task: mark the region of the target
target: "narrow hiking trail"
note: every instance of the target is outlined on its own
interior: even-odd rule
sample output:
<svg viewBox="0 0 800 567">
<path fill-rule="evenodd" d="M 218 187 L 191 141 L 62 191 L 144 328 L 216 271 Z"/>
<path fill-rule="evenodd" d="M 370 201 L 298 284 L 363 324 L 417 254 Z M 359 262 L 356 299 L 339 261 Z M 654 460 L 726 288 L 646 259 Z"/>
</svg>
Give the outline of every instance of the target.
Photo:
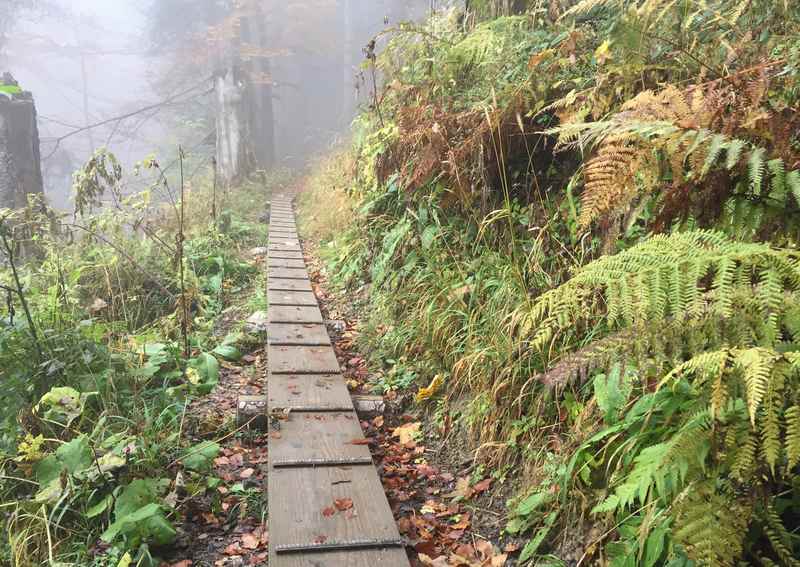
<svg viewBox="0 0 800 567">
<path fill-rule="evenodd" d="M 509 558 L 520 548 L 518 541 L 498 541 L 503 524 L 502 501 L 487 497 L 493 483 L 451 447 L 447 431 L 437 431 L 425 424 L 425 416 L 404 413 L 411 395 L 393 390 L 380 397 L 373 394 L 373 376 L 365 354 L 358 351 L 359 319 L 356 299 L 333 291 L 314 242 L 301 242 L 296 232 L 293 207 L 273 208 L 268 246 L 252 259 L 268 274 L 269 326 L 267 345 L 258 344 L 237 362 L 223 363 L 218 387 L 209 395 L 194 401 L 188 410 L 186 435 L 196 441 L 215 437 L 215 431 L 230 431 L 216 441 L 222 446 L 204 487 L 184 487 L 187 492 L 186 517 L 168 567 L 214 567 L 270 564 L 268 546 L 273 544 L 272 565 L 386 565 L 496 567 L 514 564 Z M 277 477 L 270 478 L 270 443 L 273 447 L 272 461 L 280 460 Z M 281 554 L 274 552 L 281 544 L 274 534 L 294 547 Z M 297 534 L 312 534 L 308 542 L 299 542 Z M 362 411 L 353 414 L 353 395 Z M 236 309 L 228 317 L 244 317 Z M 320 359 L 318 349 L 331 351 Z M 390 505 L 382 510 L 381 499 Z"/>
</svg>

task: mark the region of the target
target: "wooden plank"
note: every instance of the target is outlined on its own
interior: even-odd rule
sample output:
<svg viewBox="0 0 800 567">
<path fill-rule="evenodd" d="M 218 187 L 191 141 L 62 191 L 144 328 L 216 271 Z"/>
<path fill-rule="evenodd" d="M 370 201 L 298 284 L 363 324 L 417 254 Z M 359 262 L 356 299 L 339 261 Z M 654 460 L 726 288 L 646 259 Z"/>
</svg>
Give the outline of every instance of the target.
<svg viewBox="0 0 800 567">
<path fill-rule="evenodd" d="M 294 306 L 274 305 L 270 304 L 268 311 L 268 321 L 270 324 L 275 323 L 311 324 L 315 323 L 320 324 L 325 323 L 319 308 L 315 305 L 311 306 Z"/>
<path fill-rule="evenodd" d="M 275 258 L 271 256 L 268 259 L 268 267 L 293 268 L 305 268 L 305 264 L 304 260 L 300 259 L 295 259 Z"/>
<path fill-rule="evenodd" d="M 269 227 L 269 235 L 281 236 L 282 235 L 292 235 L 294 236 L 289 236 L 286 238 L 297 238 L 297 232 L 296 227 L 292 226 L 277 226 L 273 225 Z"/>
<path fill-rule="evenodd" d="M 280 220 L 273 219 L 274 222 L 270 223 L 270 227 L 280 227 L 285 228 L 289 227 L 292 228 L 296 228 L 296 222 L 293 220 L 284 219 Z"/>
<path fill-rule="evenodd" d="M 267 336 L 269 344 L 274 345 L 299 346 L 321 346 L 330 344 L 330 339 L 325 326 L 321 324 L 273 324 L 268 326 Z"/>
<path fill-rule="evenodd" d="M 284 239 L 288 240 L 290 239 L 295 240 L 299 239 L 297 232 L 291 231 L 293 232 L 285 231 L 270 231 L 267 236 L 271 239 L 283 240 Z"/>
<path fill-rule="evenodd" d="M 371 463 L 371 456 L 368 447 L 360 443 L 365 438 L 354 410 L 349 412 L 332 412 L 314 413 L 310 412 L 290 413 L 288 419 L 280 422 L 280 437 L 273 436 L 274 442 L 270 442 L 269 453 L 273 466 L 278 467 L 292 463 L 299 465 L 298 461 L 304 461 L 336 459 L 355 459 Z"/>
<path fill-rule="evenodd" d="M 273 408 L 301 407 L 334 408 L 352 407 L 352 402 L 343 378 L 340 374 L 310 375 L 277 374 L 270 376 L 268 386 L 268 407 Z"/>
<path fill-rule="evenodd" d="M 323 540 L 328 543 L 368 539 L 399 540 L 398 530 L 386 500 L 386 496 L 373 466 L 353 466 L 349 467 L 324 467 L 301 469 L 278 469 L 270 468 L 268 485 L 270 520 L 270 546 L 301 544 L 306 545 Z M 349 513 L 337 511 L 326 518 L 321 511 L 333 506 L 336 499 L 352 499 L 353 506 Z M 330 562 L 322 553 L 317 558 L 326 566 L 338 565 Z M 270 459 L 274 458 L 272 446 L 275 440 L 270 439 Z M 352 565 L 348 562 L 340 565 Z"/>
<path fill-rule="evenodd" d="M 268 267 L 267 272 L 267 278 L 292 279 L 310 279 L 305 268 L 278 268 Z"/>
<path fill-rule="evenodd" d="M 295 238 L 277 238 L 269 238 L 269 244 L 273 246 L 290 248 L 293 247 L 299 247 L 300 243 L 299 239 Z"/>
<path fill-rule="evenodd" d="M 303 251 L 301 246 L 297 245 L 290 246 L 270 243 L 268 246 L 268 251 L 270 255 L 274 252 L 287 252 L 302 253 Z"/>
<path fill-rule="evenodd" d="M 312 291 L 310 280 L 277 278 L 269 278 L 267 285 L 268 292 L 277 291 Z"/>
<path fill-rule="evenodd" d="M 278 215 L 272 214 L 270 217 L 270 225 L 278 223 L 294 224 L 294 215 L 284 215 L 282 214 Z"/>
<path fill-rule="evenodd" d="M 269 250 L 269 258 L 297 259 L 303 259 L 304 257 L 303 253 L 289 250 L 282 250 Z"/>
<path fill-rule="evenodd" d="M 275 556 L 270 556 L 269 561 L 270 567 L 410 567 L 405 550 L 398 548 L 389 548 L 391 549 L 341 551 L 321 553 L 296 554 Z"/>
<path fill-rule="evenodd" d="M 268 356 L 269 372 L 275 374 L 319 374 L 340 373 L 340 368 L 332 347 L 328 346 L 290 346 L 269 344 Z"/>
<path fill-rule="evenodd" d="M 294 306 L 298 305 L 307 306 L 317 306 L 317 302 L 316 297 L 313 292 L 285 291 L 280 291 L 276 290 L 269 293 L 269 297 L 268 299 L 270 306 L 281 305 Z"/>
</svg>

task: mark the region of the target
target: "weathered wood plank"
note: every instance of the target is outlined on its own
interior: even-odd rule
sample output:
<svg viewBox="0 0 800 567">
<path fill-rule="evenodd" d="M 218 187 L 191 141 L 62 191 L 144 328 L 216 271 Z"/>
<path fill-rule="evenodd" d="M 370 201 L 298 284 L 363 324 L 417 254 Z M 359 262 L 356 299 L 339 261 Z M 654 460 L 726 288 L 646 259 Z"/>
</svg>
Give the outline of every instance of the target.
<svg viewBox="0 0 800 567">
<path fill-rule="evenodd" d="M 292 279 L 310 279 L 305 268 L 276 268 L 268 267 L 267 272 L 267 278 Z"/>
<path fill-rule="evenodd" d="M 374 466 L 353 466 L 349 467 L 327 467 L 300 469 L 278 469 L 270 468 L 268 486 L 270 513 L 270 546 L 301 544 L 310 544 L 321 541 L 329 543 L 368 539 L 399 540 L 399 534 Z M 353 505 L 350 511 L 338 512 L 326 518 L 321 511 L 333 506 L 336 499 L 352 499 Z M 326 566 L 337 565 L 328 561 L 322 553 L 317 558 Z M 273 440 L 270 439 L 270 460 L 274 457 L 272 452 Z"/>
<path fill-rule="evenodd" d="M 312 375 L 276 374 L 269 377 L 268 391 L 268 404 L 270 408 L 281 408 L 294 407 L 339 408 L 352 407 L 352 402 L 343 378 L 340 374 Z"/>
<path fill-rule="evenodd" d="M 371 463 L 371 456 L 368 447 L 363 444 L 364 436 L 354 411 L 349 412 L 297 413 L 289 413 L 288 419 L 280 422 L 280 437 L 274 435 L 269 447 L 269 452 L 272 465 L 276 467 L 300 461 L 339 459 L 356 459 Z"/>
<path fill-rule="evenodd" d="M 298 251 L 284 250 L 279 249 L 277 250 L 269 250 L 269 257 L 272 258 L 295 259 L 303 259 L 304 257 L 303 253 Z"/>
<path fill-rule="evenodd" d="M 299 239 L 295 238 L 283 238 L 276 237 L 272 238 L 269 238 L 268 242 L 269 242 L 268 246 L 273 247 L 295 248 L 299 249 L 300 245 Z"/>
<path fill-rule="evenodd" d="M 271 306 L 279 305 L 292 306 L 317 306 L 317 302 L 316 297 L 313 292 L 281 291 L 275 290 L 270 292 L 268 301 Z"/>
<path fill-rule="evenodd" d="M 325 323 L 319 308 L 315 305 L 297 306 L 278 305 L 270 304 L 268 311 L 268 321 L 270 324 L 281 323 L 306 324 L 311 324 L 315 323 L 320 324 Z"/>
<path fill-rule="evenodd" d="M 312 291 L 310 280 L 306 279 L 296 279 L 274 278 L 270 278 L 267 283 L 268 292 L 275 291 Z"/>
<path fill-rule="evenodd" d="M 289 214 L 271 214 L 270 217 L 270 225 L 278 223 L 295 224 L 294 216 Z"/>
<path fill-rule="evenodd" d="M 270 344 L 268 354 L 269 372 L 273 374 L 327 374 L 340 372 L 340 368 L 332 347 L 328 346 L 291 346 Z"/>
<path fill-rule="evenodd" d="M 322 553 L 283 555 L 274 557 L 270 556 L 269 563 L 270 567 L 408 567 L 409 563 L 405 550 L 398 548 L 380 550 L 365 550 L 341 551 Z"/>
<path fill-rule="evenodd" d="M 299 244 L 297 245 L 268 244 L 268 251 L 270 255 L 275 252 L 284 252 L 303 253 L 303 249 Z"/>
<path fill-rule="evenodd" d="M 285 268 L 305 268 L 305 264 L 304 260 L 300 259 L 295 259 L 275 258 L 271 256 L 268 259 L 268 267 Z"/>
<path fill-rule="evenodd" d="M 297 346 L 322 346 L 330 344 L 330 338 L 324 325 L 318 324 L 270 324 L 267 332 L 268 340 L 268 344 L 274 345 Z"/>
<path fill-rule="evenodd" d="M 269 230 L 269 235 L 275 237 L 281 237 L 289 239 L 293 238 L 296 239 L 297 237 L 297 232 L 296 227 L 282 226 L 272 226 Z"/>
</svg>

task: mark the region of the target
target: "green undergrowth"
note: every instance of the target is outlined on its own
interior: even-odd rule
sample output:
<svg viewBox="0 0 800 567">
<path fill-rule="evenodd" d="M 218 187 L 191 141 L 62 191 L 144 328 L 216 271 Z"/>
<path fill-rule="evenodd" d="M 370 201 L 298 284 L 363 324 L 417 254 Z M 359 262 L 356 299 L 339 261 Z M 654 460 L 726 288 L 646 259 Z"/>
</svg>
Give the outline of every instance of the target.
<svg viewBox="0 0 800 567">
<path fill-rule="evenodd" d="M 185 499 L 215 487 L 207 473 L 220 447 L 215 441 L 229 431 L 214 431 L 200 444 L 188 442 L 186 433 L 192 418 L 186 411 L 191 401 L 212 391 L 218 382 L 222 361 L 236 361 L 252 342 L 236 325 L 217 325 L 226 310 L 258 301 L 259 270 L 246 250 L 266 243 L 266 227 L 259 219 L 272 187 L 283 180 L 277 176 L 215 194 L 210 179 L 200 178 L 185 184 L 182 202 L 179 177 L 161 170 L 153 159 L 142 163 L 140 173 L 150 189 L 137 195 L 121 195 L 122 171 L 113 156 L 101 149 L 75 177 L 76 214 L 62 215 L 33 202 L 27 210 L 2 212 L 0 229 L 7 263 L 0 272 L 6 303 L 0 326 L 0 417 L 0 510 L 7 530 L 0 548 L 1 563 L 18 567 L 45 565 L 107 566 L 160 565 L 159 557 L 174 542 Z M 217 215 L 213 218 L 211 203 L 215 198 Z"/>
<path fill-rule="evenodd" d="M 409 389 L 434 421 L 455 423 L 472 437 L 474 454 L 500 480 L 517 481 L 523 488 L 508 504 L 507 532 L 525 539 L 519 562 L 541 565 L 800 565 L 798 466 L 800 462 L 800 255 L 797 251 L 800 202 L 800 154 L 798 92 L 800 12 L 792 2 L 717 2 L 619 1 L 561 3 L 471 25 L 453 11 L 436 17 L 420 30 L 408 25 L 375 61 L 387 78 L 379 110 L 364 113 L 355 124 L 353 145 L 317 165 L 304 198 L 302 227 L 317 239 L 334 283 L 349 292 L 366 289 L 368 298 L 362 344 L 376 370 L 375 390 Z"/>
</svg>

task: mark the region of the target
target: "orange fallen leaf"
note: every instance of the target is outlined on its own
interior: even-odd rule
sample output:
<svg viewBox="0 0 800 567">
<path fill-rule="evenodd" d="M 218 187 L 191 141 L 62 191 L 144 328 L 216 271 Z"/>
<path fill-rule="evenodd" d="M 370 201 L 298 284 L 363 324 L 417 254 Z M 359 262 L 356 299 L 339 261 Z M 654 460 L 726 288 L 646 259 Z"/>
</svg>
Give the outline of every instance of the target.
<svg viewBox="0 0 800 567">
<path fill-rule="evenodd" d="M 330 507 L 325 507 L 322 511 L 322 515 L 325 517 L 329 517 L 333 516 L 336 512 L 335 508 L 328 506 Z"/>
<path fill-rule="evenodd" d="M 241 535 L 242 546 L 246 549 L 254 550 L 258 548 L 261 544 L 260 537 L 255 534 L 251 533 L 246 533 Z"/>
<path fill-rule="evenodd" d="M 350 444 L 355 445 L 368 445 L 369 443 L 369 439 L 365 438 L 360 438 L 358 439 L 354 439 L 350 441 Z"/>
<path fill-rule="evenodd" d="M 251 478 L 255 471 L 253 468 L 246 468 L 239 473 L 239 477 L 242 479 L 246 479 Z"/>
<path fill-rule="evenodd" d="M 411 422 L 393 429 L 393 435 L 399 438 L 401 444 L 413 443 L 421 427 L 421 422 Z"/>
<path fill-rule="evenodd" d="M 472 490 L 476 493 L 480 493 L 486 491 L 491 485 L 494 479 L 488 478 L 477 483 L 472 486 Z"/>
<path fill-rule="evenodd" d="M 353 507 L 353 502 L 351 498 L 344 498 L 340 499 L 336 499 L 334 502 L 335 507 L 340 511 L 344 511 L 349 509 Z"/>
</svg>

